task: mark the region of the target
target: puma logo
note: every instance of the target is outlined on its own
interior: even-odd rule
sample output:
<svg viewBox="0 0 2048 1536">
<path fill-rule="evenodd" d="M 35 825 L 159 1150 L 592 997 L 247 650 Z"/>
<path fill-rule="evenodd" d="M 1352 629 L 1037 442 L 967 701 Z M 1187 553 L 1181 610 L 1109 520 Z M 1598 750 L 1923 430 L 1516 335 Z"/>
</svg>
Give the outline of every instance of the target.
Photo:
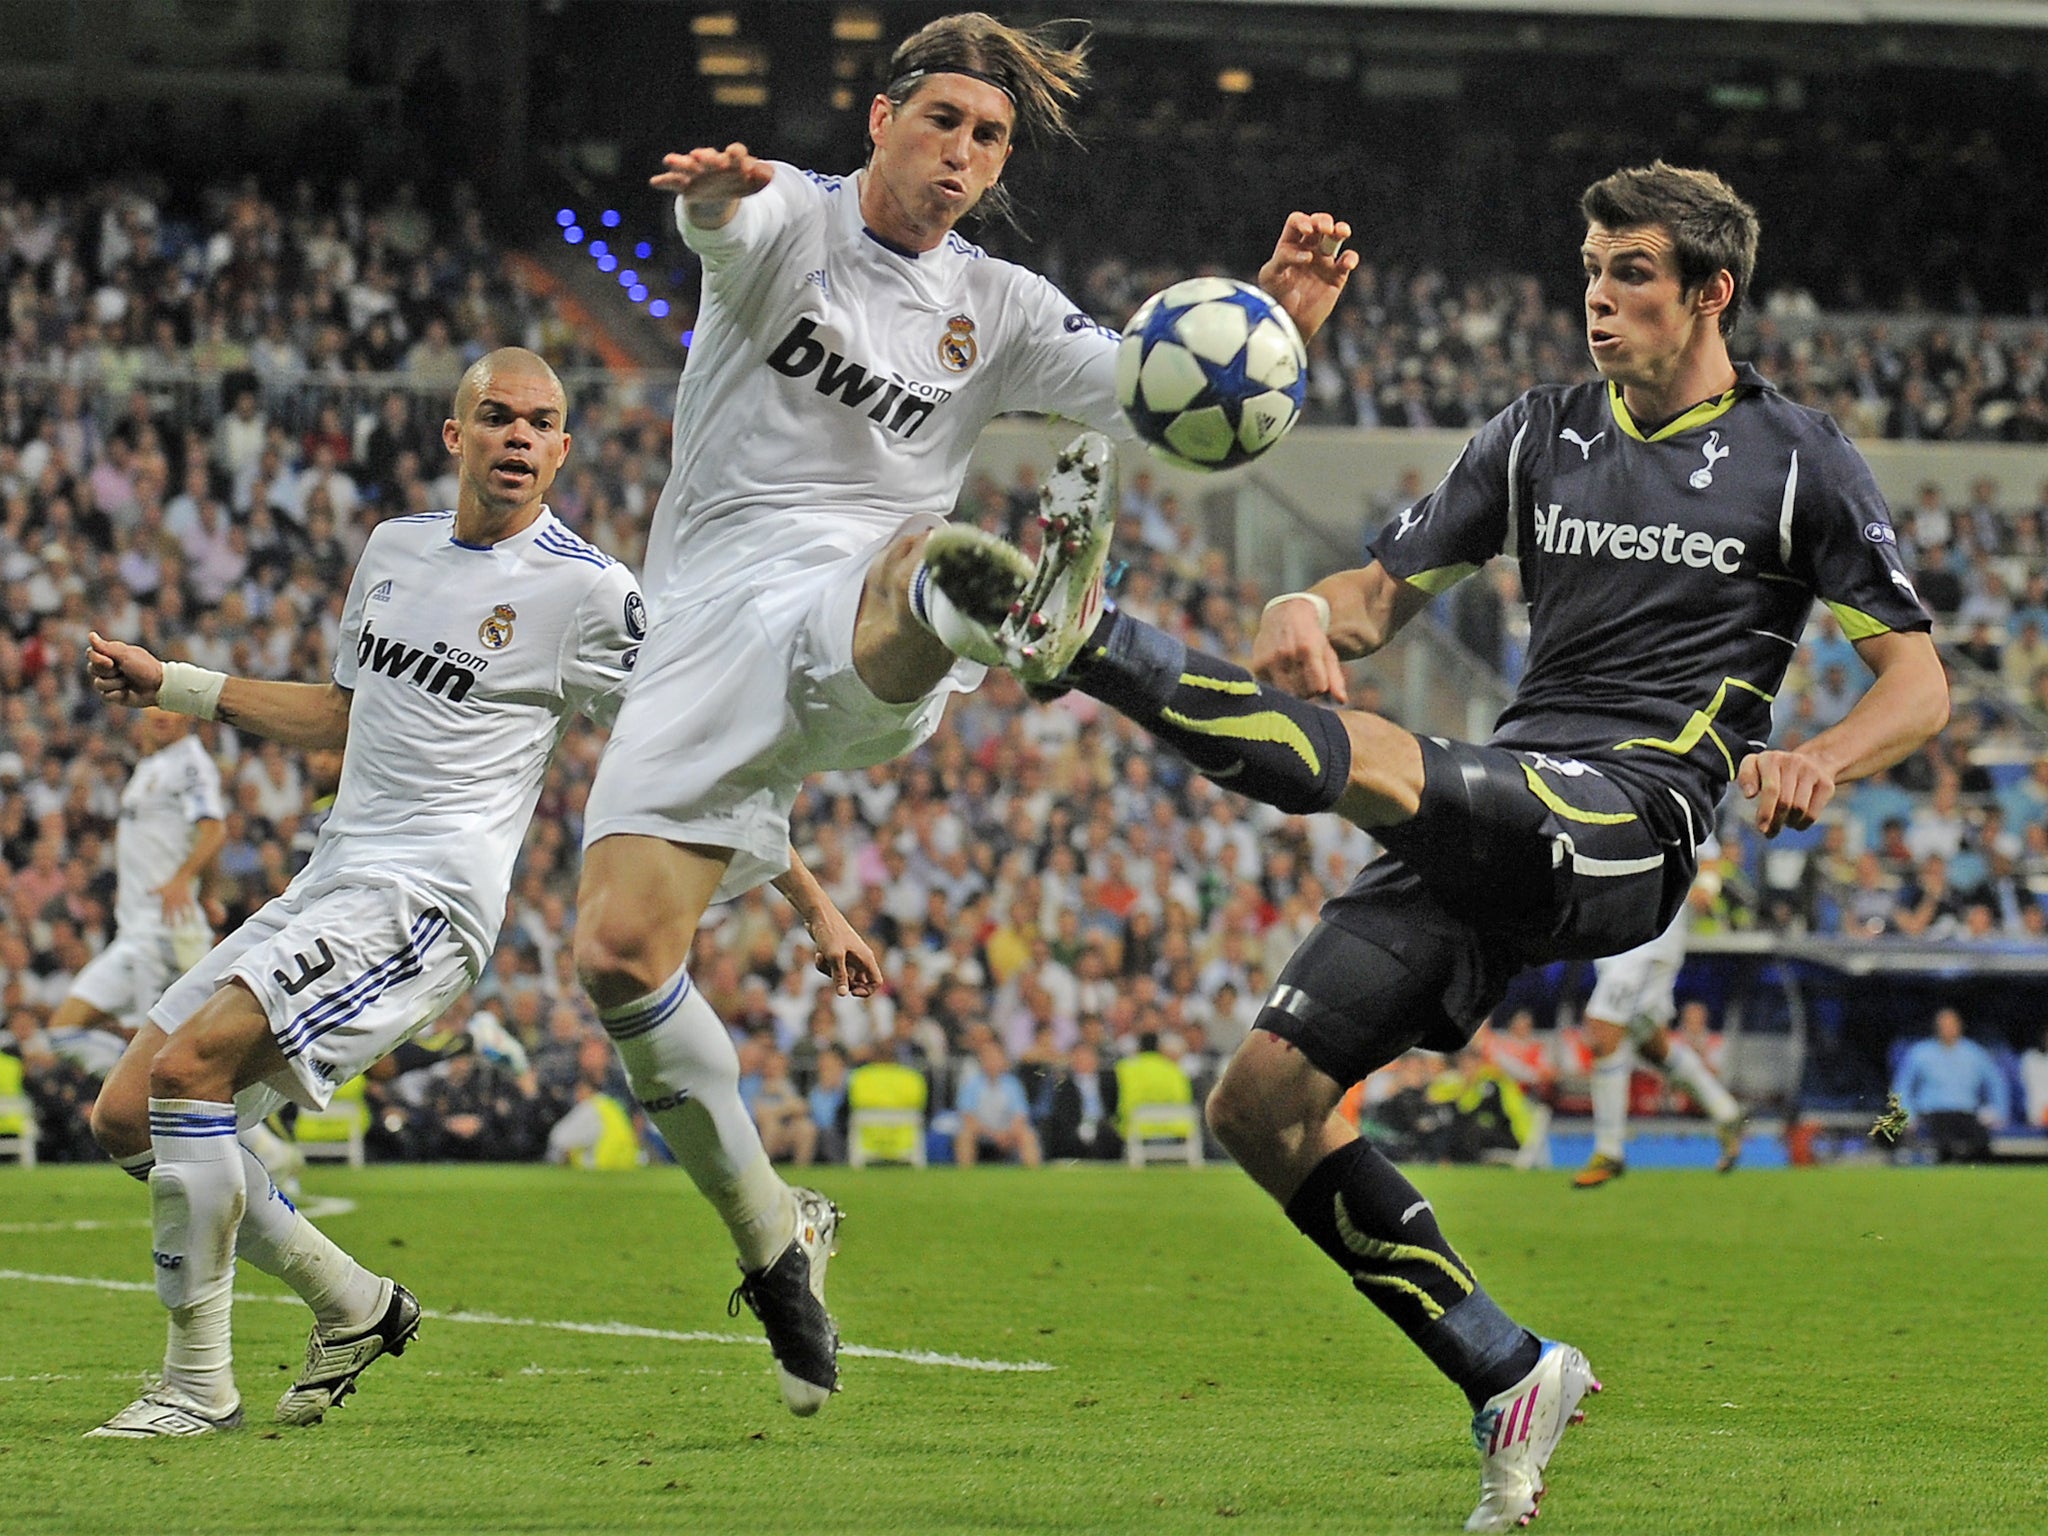
<svg viewBox="0 0 2048 1536">
<path fill-rule="evenodd" d="M 1418 1201 L 1405 1210 L 1400 1218 L 1401 1224 L 1405 1225 L 1415 1216 L 1421 1212 L 1432 1208 L 1429 1201 L 1425 1199 Z"/>
<path fill-rule="evenodd" d="M 1605 437 L 1606 429 L 1602 430 L 1589 439 L 1583 437 L 1570 427 L 1562 430 L 1559 435 L 1560 439 L 1569 441 L 1579 448 L 1582 454 L 1582 462 L 1589 462 L 1591 447 Z"/>
<path fill-rule="evenodd" d="M 1414 506 L 1400 512 L 1394 538 L 1398 540 L 1418 525 L 1422 519 Z"/>
</svg>

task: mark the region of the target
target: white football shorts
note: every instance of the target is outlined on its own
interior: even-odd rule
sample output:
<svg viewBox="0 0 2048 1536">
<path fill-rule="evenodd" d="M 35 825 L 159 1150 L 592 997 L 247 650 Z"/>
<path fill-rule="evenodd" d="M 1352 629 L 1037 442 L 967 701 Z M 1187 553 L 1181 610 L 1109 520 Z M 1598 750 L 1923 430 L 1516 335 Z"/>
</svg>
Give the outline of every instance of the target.
<svg viewBox="0 0 2048 1536">
<path fill-rule="evenodd" d="M 288 1068 L 237 1098 L 244 1124 L 276 1108 L 279 1097 L 312 1109 L 326 1109 L 336 1087 L 358 1075 L 444 1013 L 472 982 L 467 957 L 444 911 L 431 900 L 394 883 L 374 888 L 355 883 L 308 891 L 292 886 L 257 912 L 176 983 L 150 1013 L 150 1019 L 168 1034 L 174 1032 L 229 980 L 242 981 L 261 1003 Z"/>
<path fill-rule="evenodd" d="M 588 798 L 584 846 L 610 835 L 637 834 L 734 850 L 715 899 L 730 900 L 788 869 L 789 818 L 799 787 L 811 773 L 863 768 L 899 757 L 929 739 L 941 720 L 948 695 L 977 688 L 986 669 L 962 660 L 925 697 L 902 705 L 881 701 L 860 680 L 852 659 L 855 621 L 868 567 L 893 537 L 942 520 L 919 515 L 852 553 L 820 550 L 818 564 L 791 560 L 657 618 L 631 680 Z"/>
<path fill-rule="evenodd" d="M 1638 1043 L 1670 1023 L 1675 1014 L 1674 990 L 1677 977 L 1684 962 L 1689 910 L 1684 907 L 1659 937 L 1633 949 L 1596 961 L 1596 984 L 1585 1008 L 1586 1016 L 1624 1025 Z"/>
<path fill-rule="evenodd" d="M 134 933 L 118 931 L 113 941 L 76 974 L 69 994 L 130 1027 L 138 1026 L 179 975 L 202 959 L 212 942 L 212 934 L 203 919 L 174 929 L 162 928 Z"/>
</svg>

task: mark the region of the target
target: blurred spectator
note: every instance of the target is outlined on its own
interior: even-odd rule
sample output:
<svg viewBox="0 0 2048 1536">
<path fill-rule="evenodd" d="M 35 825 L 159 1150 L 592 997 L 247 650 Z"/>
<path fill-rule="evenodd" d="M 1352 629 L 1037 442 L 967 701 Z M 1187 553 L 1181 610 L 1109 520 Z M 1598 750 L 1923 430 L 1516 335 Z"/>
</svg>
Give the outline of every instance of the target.
<svg viewBox="0 0 2048 1536">
<path fill-rule="evenodd" d="M 1113 1160 L 1122 1156 L 1123 1140 L 1118 1129 L 1118 1072 L 1103 1066 L 1094 1047 L 1085 1040 L 1075 1045 L 1052 1087 L 1049 1110 L 1044 1122 L 1044 1150 L 1048 1157 Z"/>
<path fill-rule="evenodd" d="M 788 1058 L 771 1047 L 766 1050 L 760 1084 L 750 1106 L 766 1152 L 772 1161 L 792 1160 L 799 1167 L 809 1167 L 817 1155 L 820 1128 L 812 1119 L 808 1098 L 797 1090 L 789 1075 Z"/>
<path fill-rule="evenodd" d="M 2035 1129 L 2048 1130 L 2048 1029 L 2044 1029 L 2040 1041 L 2021 1055 L 2020 1064 L 2026 1122 Z"/>
<path fill-rule="evenodd" d="M 1989 1131 L 2003 1126 L 2009 1118 L 2006 1082 L 1988 1051 L 1965 1036 L 1962 1015 L 1951 1007 L 1936 1013 L 1936 1037 L 1915 1042 L 1902 1057 L 1892 1089 L 1915 1123 L 1919 1135 L 1933 1147 L 1938 1161 L 1982 1161 L 1989 1157 Z"/>
<path fill-rule="evenodd" d="M 1028 1167 L 1038 1167 L 1043 1159 L 1039 1140 L 1031 1125 L 1024 1092 L 1000 1045 L 991 1038 L 983 1040 L 973 1059 L 963 1070 L 955 1093 L 955 1108 L 961 1118 L 955 1146 L 956 1163 L 971 1167 L 983 1154 L 1002 1160 L 1013 1159 Z"/>
</svg>

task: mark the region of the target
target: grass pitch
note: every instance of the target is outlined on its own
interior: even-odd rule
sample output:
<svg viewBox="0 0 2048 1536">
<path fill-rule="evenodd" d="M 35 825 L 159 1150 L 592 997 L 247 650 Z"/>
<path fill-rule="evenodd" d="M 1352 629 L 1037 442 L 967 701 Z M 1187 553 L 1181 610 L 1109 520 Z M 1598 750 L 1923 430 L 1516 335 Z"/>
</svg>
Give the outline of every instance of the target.
<svg viewBox="0 0 2048 1536">
<path fill-rule="evenodd" d="M 387 1168 L 313 1173 L 308 1192 L 358 1202 L 322 1224 L 366 1261 L 404 1278 L 434 1311 L 490 1313 L 501 1322 L 431 1320 L 406 1357 L 374 1366 L 360 1392 L 316 1430 L 277 1431 L 266 1421 L 302 1350 L 306 1316 L 296 1305 L 238 1305 L 237 1364 L 251 1428 L 190 1443 L 88 1442 L 77 1436 L 124 1403 L 162 1350 L 163 1317 L 152 1295 L 13 1278 L 24 1274 L 150 1282 L 142 1191 L 106 1167 L 0 1173 L 0 1533 L 683 1530 L 702 1532 L 1452 1532 L 1477 1498 L 1476 1463 L 1460 1398 L 1234 1170 L 820 1170 L 815 1181 L 849 1210 L 831 1296 L 849 1344 L 1054 1367 L 1001 1373 L 877 1356 L 844 1361 L 844 1394 L 809 1422 L 782 1411 L 761 1345 L 558 1330 L 557 1322 L 752 1336 L 753 1319 L 724 1316 L 734 1274 L 724 1234 L 675 1170 L 603 1176 L 533 1168 Z M 2048 1531 L 2042 1367 L 2048 1360 L 2048 1178 L 2025 1170 L 1837 1170 L 1745 1175 L 1637 1174 L 1592 1194 L 1567 1190 L 1563 1173 L 1420 1170 L 1454 1243 L 1515 1316 L 1583 1346 L 1609 1387 L 1555 1458 L 1542 1527 L 1553 1532 L 2028 1532 Z M 243 1292 L 281 1295 L 274 1281 L 244 1270 Z"/>
</svg>

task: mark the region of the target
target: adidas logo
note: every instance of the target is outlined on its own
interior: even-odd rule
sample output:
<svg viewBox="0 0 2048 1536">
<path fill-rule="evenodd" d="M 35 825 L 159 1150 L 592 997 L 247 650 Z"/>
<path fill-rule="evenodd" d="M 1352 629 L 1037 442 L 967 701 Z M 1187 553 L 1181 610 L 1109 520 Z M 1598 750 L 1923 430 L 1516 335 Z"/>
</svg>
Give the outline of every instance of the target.
<svg viewBox="0 0 2048 1536">
<path fill-rule="evenodd" d="M 393 581 L 387 578 L 376 585 L 369 594 L 369 601 L 388 602 L 392 596 L 393 586 Z"/>
</svg>

